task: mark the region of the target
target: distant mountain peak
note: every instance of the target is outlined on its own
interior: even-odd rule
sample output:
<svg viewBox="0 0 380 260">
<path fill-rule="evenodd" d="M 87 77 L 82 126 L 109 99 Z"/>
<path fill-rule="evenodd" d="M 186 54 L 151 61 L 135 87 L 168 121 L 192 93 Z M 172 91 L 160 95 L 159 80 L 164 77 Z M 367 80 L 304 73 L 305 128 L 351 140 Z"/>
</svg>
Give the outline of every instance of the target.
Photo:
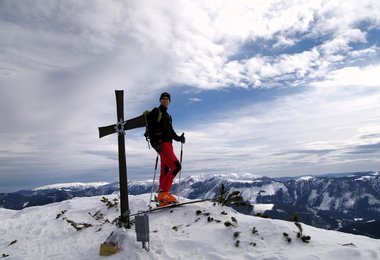
<svg viewBox="0 0 380 260">
<path fill-rule="evenodd" d="M 77 182 L 73 182 L 71 183 L 63 183 L 47 185 L 35 188 L 33 191 L 45 190 L 54 189 L 62 190 L 67 189 L 80 189 L 97 188 L 101 186 L 109 184 L 108 182 L 93 182 L 87 183 Z"/>
<path fill-rule="evenodd" d="M 222 173 L 206 174 L 195 176 L 189 176 L 195 180 L 197 180 L 202 181 L 206 179 L 217 178 L 224 180 L 235 181 L 248 181 L 257 179 L 268 178 L 263 176 L 246 172 L 234 172 L 232 173 Z"/>
<path fill-rule="evenodd" d="M 317 177 L 313 176 L 302 176 L 298 178 L 297 177 L 296 181 L 308 181 L 313 180 Z"/>
</svg>

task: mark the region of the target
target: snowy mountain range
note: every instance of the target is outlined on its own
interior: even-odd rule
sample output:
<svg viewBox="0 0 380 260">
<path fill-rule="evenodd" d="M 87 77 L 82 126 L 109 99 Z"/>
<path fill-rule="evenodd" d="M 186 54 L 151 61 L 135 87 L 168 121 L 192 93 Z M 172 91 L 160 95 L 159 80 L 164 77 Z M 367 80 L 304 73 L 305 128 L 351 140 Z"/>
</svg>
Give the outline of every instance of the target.
<svg viewBox="0 0 380 260">
<path fill-rule="evenodd" d="M 101 243 L 110 241 L 121 250 L 115 254 L 107 257 L 106 259 L 154 259 L 160 260 L 183 259 L 210 259 L 214 260 L 227 259 L 340 259 L 350 260 L 380 259 L 380 245 L 379 240 L 363 236 L 316 228 L 302 223 L 264 218 L 242 214 L 229 207 L 223 207 L 208 201 L 154 212 L 148 215 L 149 221 L 149 241 L 146 247 L 149 251 L 143 248 L 142 243 L 137 241 L 136 225 L 132 224 L 131 229 L 118 228 L 112 223 L 120 214 L 117 206 L 110 208 L 104 201 L 118 201 L 118 194 L 77 198 L 47 205 L 14 210 L 0 208 L 0 255 L 6 259 L 33 259 L 60 260 L 105 259 L 105 257 L 99 255 Z M 148 208 L 149 194 L 130 196 L 130 208 L 132 213 Z M 308 239 L 306 243 L 297 237 L 300 232 Z"/>
<path fill-rule="evenodd" d="M 339 230 L 352 233 L 362 234 L 376 238 L 380 238 L 380 228 L 373 228 L 380 224 L 380 176 L 378 172 L 362 172 L 335 175 L 309 176 L 273 179 L 246 173 L 217 174 L 193 176 L 183 179 L 180 184 L 180 196 L 190 199 L 204 198 L 211 199 L 218 195 L 222 182 L 229 192 L 239 191 L 244 200 L 254 205 L 254 212 L 244 209 L 236 209 L 246 214 L 264 214 L 276 219 L 291 220 L 294 213 L 298 214 L 302 222 L 319 228 Z M 0 207 L 11 209 L 20 209 L 31 206 L 40 205 L 66 200 L 76 197 L 105 195 L 115 193 L 119 190 L 118 183 L 100 183 L 86 184 L 72 183 L 40 187 L 31 191 L 22 191 L 0 195 Z M 134 195 L 150 193 L 152 189 L 151 181 L 130 181 L 129 186 L 129 194 Z M 178 190 L 178 183 L 173 184 L 173 190 Z"/>
</svg>

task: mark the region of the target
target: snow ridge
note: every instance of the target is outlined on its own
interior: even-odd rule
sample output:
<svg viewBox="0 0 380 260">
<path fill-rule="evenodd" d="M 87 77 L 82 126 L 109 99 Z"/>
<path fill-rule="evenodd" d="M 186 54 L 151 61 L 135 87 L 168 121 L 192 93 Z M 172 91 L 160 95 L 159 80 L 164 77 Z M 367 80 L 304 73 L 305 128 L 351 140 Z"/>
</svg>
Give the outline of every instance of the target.
<svg viewBox="0 0 380 260">
<path fill-rule="evenodd" d="M 122 240 L 118 242 L 122 250 L 106 259 L 264 259 L 343 259 L 347 260 L 368 259 L 380 259 L 380 244 L 376 239 L 355 235 L 315 228 L 301 223 L 303 230 L 303 234 L 311 237 L 310 243 L 304 243 L 296 237 L 297 229 L 293 222 L 260 218 L 241 214 L 228 207 L 222 207 L 209 202 L 205 202 L 179 207 L 169 210 L 158 211 L 149 215 L 150 243 L 150 251 L 148 252 L 142 248 L 141 243 L 136 241 L 135 228 L 129 229 L 119 229 L 110 223 L 97 220 L 94 216 L 96 212 L 101 214 L 103 219 L 113 220 L 119 216 L 119 211 L 115 208 L 109 208 L 99 200 L 104 197 L 111 201 L 118 198 L 117 194 L 104 196 L 78 198 L 58 203 L 15 211 L 0 208 L 0 254 L 7 255 L 11 259 L 52 259 L 56 260 L 65 259 L 103 259 L 99 254 L 99 247 L 113 231 L 123 234 Z M 149 194 L 130 196 L 130 206 L 132 213 L 142 209 L 146 209 L 149 199 Z M 77 223 L 89 223 L 88 227 L 78 231 L 73 228 L 67 220 Z M 291 243 L 284 239 L 284 232 L 291 238 Z M 227 221 L 232 225 L 226 226 Z"/>
<path fill-rule="evenodd" d="M 70 183 L 63 183 L 47 185 L 35 188 L 33 191 L 43 190 L 56 189 L 66 190 L 71 189 L 81 189 L 96 188 L 109 184 L 108 182 L 93 182 L 87 183 L 77 182 L 74 182 Z"/>
</svg>

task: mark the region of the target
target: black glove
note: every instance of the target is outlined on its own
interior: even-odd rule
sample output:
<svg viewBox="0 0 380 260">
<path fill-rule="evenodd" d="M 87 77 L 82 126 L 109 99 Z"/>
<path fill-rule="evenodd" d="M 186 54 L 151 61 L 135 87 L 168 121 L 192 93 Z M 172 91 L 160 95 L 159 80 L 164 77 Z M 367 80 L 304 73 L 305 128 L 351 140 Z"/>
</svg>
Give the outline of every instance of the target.
<svg viewBox="0 0 380 260">
<path fill-rule="evenodd" d="M 160 153 L 162 150 L 161 146 L 159 145 L 161 144 L 155 143 L 151 145 L 153 146 L 152 147 L 157 151 L 155 152 Z"/>
<path fill-rule="evenodd" d="M 183 132 L 182 134 L 179 138 L 180 142 L 184 144 L 185 142 L 185 137 Z"/>
</svg>

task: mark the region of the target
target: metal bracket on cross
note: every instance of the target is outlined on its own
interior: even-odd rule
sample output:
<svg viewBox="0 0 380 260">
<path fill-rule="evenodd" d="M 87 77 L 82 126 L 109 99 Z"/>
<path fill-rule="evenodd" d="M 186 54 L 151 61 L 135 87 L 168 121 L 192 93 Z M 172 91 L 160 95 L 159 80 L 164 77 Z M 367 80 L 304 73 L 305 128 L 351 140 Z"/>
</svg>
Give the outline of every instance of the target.
<svg viewBox="0 0 380 260">
<path fill-rule="evenodd" d="M 114 128 L 115 128 L 115 131 L 116 133 L 125 135 L 125 131 L 124 126 L 126 123 L 127 122 L 122 120 L 124 119 L 120 118 L 119 122 L 117 122 L 117 123 Z"/>
</svg>

